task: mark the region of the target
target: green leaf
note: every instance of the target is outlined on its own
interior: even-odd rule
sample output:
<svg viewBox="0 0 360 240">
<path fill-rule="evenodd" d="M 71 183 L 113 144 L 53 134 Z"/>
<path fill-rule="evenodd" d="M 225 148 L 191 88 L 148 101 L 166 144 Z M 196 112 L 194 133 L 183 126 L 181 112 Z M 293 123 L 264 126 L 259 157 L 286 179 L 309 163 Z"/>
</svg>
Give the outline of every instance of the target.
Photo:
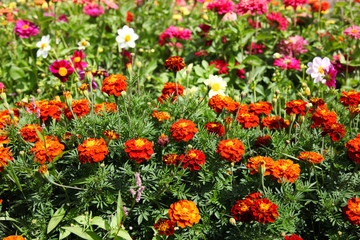
<svg viewBox="0 0 360 240">
<path fill-rule="evenodd" d="M 261 33 L 256 36 L 256 40 L 259 41 L 263 40 L 272 39 L 273 37 L 273 35 L 268 33 Z"/>
<path fill-rule="evenodd" d="M 61 232 L 60 232 L 59 236 L 59 240 L 61 240 L 69 236 L 71 233 L 70 231 L 65 230 Z"/>
<path fill-rule="evenodd" d="M 105 230 L 109 230 L 110 228 L 110 226 L 107 221 L 103 219 L 100 217 L 97 216 L 93 218 L 90 222 L 91 225 L 95 225 Z"/>
<path fill-rule="evenodd" d="M 263 65 L 263 60 L 262 60 L 258 57 L 254 55 L 249 55 L 251 56 L 247 56 L 243 61 L 242 64 L 248 64 L 256 66 L 260 66 Z"/>
<path fill-rule="evenodd" d="M 73 150 L 68 150 L 66 151 L 65 151 L 56 156 L 53 160 L 53 164 L 55 162 L 66 153 L 71 151 Z"/>
<path fill-rule="evenodd" d="M 339 7 L 344 7 L 350 3 L 344 2 L 336 2 L 336 6 Z"/>
<path fill-rule="evenodd" d="M 24 78 L 25 78 L 25 72 L 20 68 L 16 66 L 12 66 L 9 72 L 10 76 L 13 80 L 18 80 Z"/>
<path fill-rule="evenodd" d="M 117 208 L 117 215 L 116 213 L 117 221 L 117 227 L 120 228 L 121 222 L 122 219 L 124 214 L 123 209 L 123 205 L 121 196 L 121 192 L 119 191 L 118 195 Z"/>
<path fill-rule="evenodd" d="M 57 210 L 52 217 L 49 222 L 47 228 L 47 234 L 49 234 L 61 221 L 65 215 L 66 213 L 66 211 L 63 206 Z"/>
<path fill-rule="evenodd" d="M 95 233 L 91 231 L 87 231 L 85 232 L 82 228 L 78 226 L 73 226 L 75 227 L 62 227 L 62 229 L 64 229 L 84 239 L 91 240 L 104 240 L 100 237 Z"/>
<path fill-rule="evenodd" d="M 21 192 L 23 191 L 22 188 L 22 187 L 18 178 L 14 170 L 12 165 L 13 163 L 12 161 L 8 161 L 8 165 L 6 165 L 1 162 L 1 163 L 6 171 L 8 172 L 9 176 L 10 179 L 15 182 L 15 183 Z"/>
<path fill-rule="evenodd" d="M 120 229 L 120 231 L 118 233 L 116 238 L 114 239 L 123 240 L 132 240 L 131 236 L 129 234 L 126 230 Z"/>
</svg>

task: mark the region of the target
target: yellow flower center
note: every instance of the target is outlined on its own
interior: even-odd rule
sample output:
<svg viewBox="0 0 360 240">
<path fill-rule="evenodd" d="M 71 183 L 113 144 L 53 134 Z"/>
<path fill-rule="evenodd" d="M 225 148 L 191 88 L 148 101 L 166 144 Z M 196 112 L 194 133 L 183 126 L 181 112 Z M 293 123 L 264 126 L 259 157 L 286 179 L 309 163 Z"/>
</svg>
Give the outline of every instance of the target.
<svg viewBox="0 0 360 240">
<path fill-rule="evenodd" d="M 130 35 L 126 35 L 124 38 L 125 41 L 127 42 L 131 41 L 131 36 Z"/>
<path fill-rule="evenodd" d="M 161 224 L 160 222 L 159 229 L 157 230 L 164 232 L 166 232 L 168 229 L 168 224 L 166 222 L 162 222 Z"/>
<path fill-rule="evenodd" d="M 74 63 L 75 62 L 77 63 L 81 61 L 81 58 L 79 57 L 75 57 L 74 59 Z"/>
<path fill-rule="evenodd" d="M 260 205 L 260 211 L 263 212 L 267 212 L 270 206 L 270 204 L 262 203 Z"/>
<path fill-rule="evenodd" d="M 191 158 L 196 158 L 197 157 L 196 153 L 190 153 L 189 156 Z"/>
<path fill-rule="evenodd" d="M 218 83 L 214 83 L 212 86 L 212 90 L 215 91 L 219 91 L 220 89 L 220 84 Z"/>
<path fill-rule="evenodd" d="M 226 142 L 225 146 L 227 147 L 232 146 L 234 146 L 234 142 L 233 141 L 230 141 Z"/>
<path fill-rule="evenodd" d="M 40 48 L 43 49 L 48 45 L 46 43 L 42 43 Z"/>
<path fill-rule="evenodd" d="M 351 33 L 355 34 L 359 32 L 357 31 L 359 30 L 353 29 L 352 28 Z"/>
<path fill-rule="evenodd" d="M 22 26 L 22 29 L 25 30 L 29 28 L 29 25 L 26 25 L 26 24 Z"/>
<path fill-rule="evenodd" d="M 58 72 L 60 76 L 64 77 L 65 76 L 66 76 L 68 71 L 67 70 L 66 68 L 62 67 L 60 67 Z"/>
<path fill-rule="evenodd" d="M 324 71 L 322 67 L 319 67 L 318 70 L 319 73 L 324 74 Z"/>
<path fill-rule="evenodd" d="M 88 45 L 87 41 L 82 41 L 81 44 L 83 46 L 87 46 Z"/>
<path fill-rule="evenodd" d="M 140 139 L 137 139 L 137 141 L 136 139 L 134 143 L 137 148 L 139 148 L 145 145 L 144 141 Z"/>
<path fill-rule="evenodd" d="M 188 124 L 184 122 L 183 122 L 179 124 L 179 128 L 180 126 L 182 128 L 187 126 Z"/>
<path fill-rule="evenodd" d="M 85 145 L 86 149 L 87 148 L 93 147 L 96 143 L 97 142 L 93 140 L 91 141 L 87 141 L 87 143 Z"/>
</svg>

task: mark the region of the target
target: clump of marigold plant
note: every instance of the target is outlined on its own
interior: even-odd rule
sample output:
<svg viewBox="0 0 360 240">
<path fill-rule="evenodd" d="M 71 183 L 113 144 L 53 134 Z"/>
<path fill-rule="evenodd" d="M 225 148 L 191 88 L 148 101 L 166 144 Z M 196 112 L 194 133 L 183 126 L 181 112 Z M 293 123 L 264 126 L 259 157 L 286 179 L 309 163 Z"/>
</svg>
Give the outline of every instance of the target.
<svg viewBox="0 0 360 240">
<path fill-rule="evenodd" d="M 272 112 L 271 111 L 273 108 L 271 103 L 263 101 L 259 101 L 261 102 L 253 103 L 249 104 L 249 112 L 252 113 L 253 113 L 258 116 L 263 113 L 263 114 L 268 115 Z"/>
<path fill-rule="evenodd" d="M 300 175 L 300 168 L 299 164 L 295 164 L 290 160 L 281 159 L 274 162 L 272 173 L 271 173 L 274 178 L 277 178 L 279 183 L 281 183 L 281 179 L 283 179 L 287 182 L 289 182 L 293 183 L 297 180 L 299 175 Z"/>
<path fill-rule="evenodd" d="M 250 210 L 252 211 L 253 219 L 254 220 L 264 224 L 270 222 L 274 222 L 277 217 L 278 219 L 279 215 L 277 211 L 278 206 L 267 199 L 259 199 L 253 202 L 255 203 L 252 205 Z"/>
<path fill-rule="evenodd" d="M 255 174 L 259 172 L 259 168 L 265 167 L 264 176 L 269 175 L 272 173 L 272 168 L 273 170 L 274 163 L 273 159 L 269 157 L 257 156 L 256 157 L 252 157 L 248 159 L 248 161 L 246 165 L 247 168 L 251 170 L 250 173 L 251 174 Z"/>
<path fill-rule="evenodd" d="M 173 235 L 174 233 L 175 223 L 170 220 L 166 219 L 159 219 L 154 225 L 155 230 L 158 230 L 158 232 L 160 235 L 164 235 L 165 234 L 166 236 Z"/>
<path fill-rule="evenodd" d="M 26 240 L 24 237 L 16 235 L 13 235 L 3 238 L 3 240 Z"/>
<path fill-rule="evenodd" d="M 224 96 L 217 94 L 209 99 L 208 106 L 219 114 L 225 109 L 231 113 L 235 112 L 239 106 L 240 104 L 236 102 L 233 101 L 232 98 L 228 97 L 229 96 Z"/>
<path fill-rule="evenodd" d="M 186 155 L 185 157 L 182 155 L 179 157 L 184 160 L 182 160 L 182 165 L 184 169 L 187 168 L 191 169 L 189 170 L 192 171 L 196 171 L 200 170 L 200 166 L 204 165 L 205 163 L 205 155 L 202 151 L 193 149 L 191 149 Z"/>
<path fill-rule="evenodd" d="M 88 114 L 90 110 L 89 106 L 90 102 L 88 100 L 84 99 L 79 99 L 81 100 L 76 100 L 72 101 L 72 105 L 71 105 L 73 113 L 79 118 Z M 68 120 L 70 120 L 74 118 L 69 108 L 65 106 L 64 113 Z"/>
<path fill-rule="evenodd" d="M 52 136 L 44 136 L 45 142 L 45 144 L 42 140 L 38 140 L 30 151 L 30 153 L 34 153 L 35 154 L 34 161 L 39 163 L 42 164 L 46 162 L 44 161 L 52 162 L 54 158 L 62 153 L 65 146 L 59 142 L 59 141 L 56 137 Z M 46 144 L 46 149 L 45 147 Z"/>
<path fill-rule="evenodd" d="M 325 124 L 322 129 L 323 131 L 321 134 L 323 137 L 327 135 L 329 135 L 330 136 L 332 141 L 339 141 L 341 137 L 342 138 L 345 137 L 346 133 L 345 126 L 341 124 L 337 123 L 334 123 L 330 124 Z"/>
<path fill-rule="evenodd" d="M 39 125 L 35 124 L 30 124 L 32 125 L 26 124 L 25 126 L 20 129 L 20 132 L 22 137 L 25 141 L 34 142 L 38 140 L 38 136 L 36 131 L 35 128 L 40 132 L 42 131 L 41 127 Z"/>
<path fill-rule="evenodd" d="M 98 162 L 103 160 L 108 153 L 108 149 L 106 145 L 105 140 L 101 138 L 99 139 L 91 138 L 89 138 L 82 143 L 84 144 L 79 145 L 77 149 L 79 154 L 79 159 L 82 164 L 87 162 L 89 163 L 93 163 Z"/>
<path fill-rule="evenodd" d="M 162 94 L 158 99 L 159 102 L 163 103 L 163 100 L 167 100 L 168 99 L 172 96 L 172 101 L 170 102 L 174 102 L 176 100 L 178 95 L 183 96 L 184 91 L 184 87 L 178 83 L 177 84 L 173 83 L 165 83 L 163 88 L 162 90 Z"/>
<path fill-rule="evenodd" d="M 255 141 L 255 147 L 258 148 L 265 146 L 268 146 L 266 145 L 270 144 L 272 138 L 270 137 L 272 136 L 266 135 L 262 136 L 257 137 L 257 139 Z"/>
<path fill-rule="evenodd" d="M 187 200 L 181 200 L 172 204 L 171 205 L 168 211 L 169 216 L 171 220 L 172 221 L 176 223 L 178 227 L 184 228 L 187 226 L 192 227 L 192 225 L 198 223 L 202 217 L 199 215 L 199 211 L 194 202 Z"/>
<path fill-rule="evenodd" d="M 214 134 L 220 136 L 221 138 L 225 132 L 224 126 L 221 123 L 217 122 L 211 122 L 207 123 L 204 127 L 206 129 L 207 129 L 209 134 L 214 133 Z"/>
<path fill-rule="evenodd" d="M 110 112 L 116 113 L 117 111 L 117 107 L 115 103 L 111 103 L 103 102 L 104 103 L 96 104 L 94 106 L 94 112 L 99 115 L 100 115 L 101 117 L 103 112 L 112 113 Z"/>
<path fill-rule="evenodd" d="M 155 110 L 155 111 L 152 112 L 151 117 L 155 118 L 155 120 L 156 118 L 158 122 L 161 123 L 165 120 L 169 120 L 171 116 L 170 115 L 169 113 L 165 112 L 159 112 Z"/>
<path fill-rule="evenodd" d="M 301 160 L 309 163 L 318 164 L 324 160 L 324 157 L 322 155 L 315 152 L 301 152 L 299 156 L 297 158 Z"/>
<path fill-rule="evenodd" d="M 179 121 L 172 124 L 172 125 L 170 128 L 171 135 L 174 140 L 174 141 L 179 142 L 182 140 L 183 141 L 188 141 L 194 137 L 194 136 L 198 131 L 197 127 L 196 129 L 196 124 L 194 123 L 190 120 L 183 119 L 179 119 Z"/>
<path fill-rule="evenodd" d="M 163 162 L 168 165 L 173 165 L 178 166 L 181 161 L 180 156 L 179 156 L 176 154 L 169 153 L 169 154 L 164 155 L 163 158 Z"/>
<path fill-rule="evenodd" d="M 359 212 L 360 206 L 360 198 L 353 197 L 353 198 L 348 200 L 348 204 L 344 207 L 343 206 L 342 211 L 346 219 L 353 225 L 355 225 L 360 226 L 360 210 Z"/>
<path fill-rule="evenodd" d="M 278 116 L 274 117 L 264 117 L 260 126 L 262 130 L 265 126 L 266 127 L 269 129 L 282 129 L 287 127 L 290 125 L 289 120 L 285 120 L 282 118 Z"/>
<path fill-rule="evenodd" d="M 230 139 L 226 140 L 220 141 L 218 146 L 217 147 L 217 151 L 215 151 L 221 155 L 221 159 L 224 160 L 233 162 L 237 162 L 241 160 L 242 156 L 245 152 L 245 149 L 243 144 L 240 140 L 236 139 Z"/>
<path fill-rule="evenodd" d="M 138 163 L 141 163 L 145 161 L 150 159 L 152 154 L 154 153 L 153 148 L 153 143 L 149 141 L 146 139 L 138 138 L 137 140 L 133 139 L 126 142 L 125 143 L 125 147 L 126 147 L 125 151 L 130 159 L 134 160 Z"/>
<path fill-rule="evenodd" d="M 4 169 L 4 165 L 8 165 L 8 161 L 13 161 L 12 152 L 11 154 L 10 148 L 5 148 L 2 146 L 0 146 L 0 172 Z"/>
<path fill-rule="evenodd" d="M 238 117 L 237 117 L 236 121 L 243 126 L 241 127 L 247 129 L 248 129 L 252 127 L 257 127 L 259 123 L 259 117 L 256 115 L 252 113 L 245 111 L 239 111 Z"/>
<path fill-rule="evenodd" d="M 286 112 L 288 115 L 295 114 L 297 115 L 300 114 L 304 116 L 305 116 L 306 112 L 306 104 L 308 103 L 302 100 L 294 100 L 287 103 L 286 104 L 287 107 L 285 108 Z"/>
<path fill-rule="evenodd" d="M 311 117 L 311 119 L 313 122 L 313 124 L 311 126 L 312 128 L 317 127 L 321 127 L 327 124 L 329 124 L 336 123 L 337 119 L 336 113 L 334 112 L 335 111 L 331 112 L 326 108 L 323 109 L 317 108 L 314 113 Z"/>
<path fill-rule="evenodd" d="M 360 164 L 360 134 L 358 134 L 355 138 L 348 141 L 345 145 L 346 149 L 347 147 L 347 152 L 350 159 L 354 161 L 356 163 Z"/>
<path fill-rule="evenodd" d="M 172 56 L 174 57 L 169 57 L 165 62 L 165 68 L 169 70 L 171 72 L 176 72 L 182 70 L 184 67 L 185 69 L 185 63 L 182 61 L 184 61 L 181 57 L 177 56 Z"/>
<path fill-rule="evenodd" d="M 120 95 L 122 92 L 127 90 L 127 78 L 122 74 L 112 74 L 104 79 L 102 85 L 101 91 L 108 94 L 109 96 L 113 95 L 117 97 L 120 96 Z"/>
<path fill-rule="evenodd" d="M 360 93 L 355 91 L 356 90 L 352 90 L 347 92 L 343 91 L 342 90 L 342 95 L 339 100 L 343 106 L 356 106 L 360 104 Z"/>
</svg>

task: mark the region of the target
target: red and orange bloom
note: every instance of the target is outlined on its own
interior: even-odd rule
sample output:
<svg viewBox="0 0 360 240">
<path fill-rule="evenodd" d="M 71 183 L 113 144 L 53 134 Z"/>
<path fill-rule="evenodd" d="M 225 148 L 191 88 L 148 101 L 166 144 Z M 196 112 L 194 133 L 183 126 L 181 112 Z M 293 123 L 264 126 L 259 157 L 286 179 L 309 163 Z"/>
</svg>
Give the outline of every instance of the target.
<svg viewBox="0 0 360 240">
<path fill-rule="evenodd" d="M 199 211 L 194 202 L 187 200 L 181 200 L 172 204 L 171 204 L 170 208 L 168 212 L 171 221 L 175 222 L 179 227 L 184 228 L 187 226 L 192 227 L 192 225 L 198 223 L 202 217 L 199 215 Z"/>
<path fill-rule="evenodd" d="M 184 61 L 181 57 L 177 56 L 172 56 L 174 57 L 169 57 L 165 62 L 165 68 L 169 70 L 171 72 L 176 72 L 182 70 L 184 67 L 185 69 L 185 63 L 182 61 Z"/>
<path fill-rule="evenodd" d="M 321 135 L 324 137 L 324 136 L 328 135 L 331 137 L 332 141 L 339 141 L 341 137 L 342 138 L 345 137 L 346 133 L 345 126 L 338 123 L 333 123 L 331 124 L 325 124 L 322 129 L 323 131 Z"/>
<path fill-rule="evenodd" d="M 335 112 L 330 112 L 327 108 L 321 109 L 317 108 L 319 109 L 316 109 L 313 115 L 312 114 L 311 119 L 313 122 L 312 127 L 321 127 L 327 124 L 331 124 L 336 123 L 337 120 L 336 119 L 337 117 Z"/>
<path fill-rule="evenodd" d="M 271 140 L 271 136 L 267 135 L 263 136 L 256 137 L 258 138 L 255 141 L 255 147 L 258 148 L 265 146 L 268 146 L 266 145 L 270 144 Z"/>
<path fill-rule="evenodd" d="M 86 139 L 83 144 L 79 145 L 77 149 L 79 154 L 79 159 L 81 163 L 93 163 L 98 162 L 104 160 L 105 157 L 108 153 L 108 149 L 105 142 L 102 138 L 99 139 L 91 138 Z"/>
<path fill-rule="evenodd" d="M 153 143 L 149 141 L 146 139 L 138 138 L 137 140 L 133 139 L 126 142 L 125 143 L 125 147 L 126 147 L 125 151 L 130 159 L 134 160 L 138 163 L 141 163 L 145 161 L 150 159 L 152 154 L 154 153 L 153 148 Z"/>
<path fill-rule="evenodd" d="M 278 116 L 274 117 L 264 117 L 260 126 L 262 130 L 265 126 L 266 127 L 269 129 L 280 129 L 288 127 L 290 125 L 289 120 L 285 120 L 282 118 Z"/>
<path fill-rule="evenodd" d="M 305 106 L 307 105 L 307 102 L 306 102 L 302 100 L 294 100 L 287 103 L 286 104 L 287 107 L 285 108 L 286 112 L 288 115 L 295 114 L 297 115 L 300 114 L 304 116 L 305 116 L 306 112 Z"/>
<path fill-rule="evenodd" d="M 42 101 L 35 101 L 36 106 L 38 106 L 40 109 L 40 119 L 43 121 L 45 121 L 50 117 L 57 120 L 58 121 L 60 121 L 60 117 L 62 112 L 62 110 L 65 105 L 61 101 L 55 100 L 48 101 L 44 100 L 40 100 Z M 33 104 L 31 103 L 30 103 L 26 106 L 31 112 L 36 113 L 36 107 L 34 108 Z"/>
<path fill-rule="evenodd" d="M 285 236 L 284 240 L 302 240 L 304 239 L 300 237 L 297 235 L 293 234 L 289 237 L 290 236 Z"/>
<path fill-rule="evenodd" d="M 321 154 L 320 154 L 313 152 L 301 152 L 299 156 L 297 158 L 301 160 L 309 163 L 318 164 L 325 159 L 324 158 Z"/>
<path fill-rule="evenodd" d="M 118 134 L 114 131 L 108 130 L 106 130 L 102 133 L 104 134 L 106 138 L 113 140 L 115 139 L 119 139 L 120 135 Z"/>
<path fill-rule="evenodd" d="M 242 125 L 242 128 L 246 128 L 247 129 L 253 127 L 257 127 L 259 124 L 259 117 L 256 115 L 252 113 L 250 113 L 246 111 L 240 111 L 236 120 L 238 123 Z"/>
<path fill-rule="evenodd" d="M 104 103 L 96 104 L 94 105 L 94 109 L 95 113 L 101 116 L 102 116 L 102 112 L 106 112 L 108 113 L 113 112 L 113 113 L 117 112 L 117 107 L 115 103 L 111 103 L 103 102 Z"/>
<path fill-rule="evenodd" d="M 45 164 L 44 164 L 40 166 L 38 170 L 38 171 L 41 175 L 45 175 L 48 171 L 48 166 Z"/>
<path fill-rule="evenodd" d="M 269 115 L 271 112 L 273 108 L 271 103 L 262 101 L 255 103 L 253 103 L 249 104 L 249 112 L 252 113 L 253 113 L 258 116 L 262 113 L 266 115 Z"/>
<path fill-rule="evenodd" d="M 10 109 L 11 112 L 9 113 L 9 110 L 5 110 L 0 112 L 0 129 L 3 129 L 4 127 L 14 123 L 14 121 L 15 119 L 15 125 L 19 120 L 19 110 L 17 109 Z M 15 114 L 13 115 L 14 119 L 14 120 L 12 119 L 10 115 L 10 113 L 11 113 Z"/>
<path fill-rule="evenodd" d="M 360 164 L 360 134 L 358 134 L 355 138 L 348 141 L 345 145 L 346 149 L 347 147 L 347 152 L 350 159 L 354 161 L 356 163 Z"/>
<path fill-rule="evenodd" d="M 108 94 L 109 96 L 113 95 L 117 97 L 120 96 L 120 95 L 122 92 L 127 90 L 127 78 L 121 74 L 112 74 L 104 79 L 102 85 L 101 91 Z"/>
<path fill-rule="evenodd" d="M 7 237 L 6 237 L 1 240 L 26 240 L 24 237 L 16 235 L 12 235 Z"/>
<path fill-rule="evenodd" d="M 184 91 L 184 87 L 178 83 L 177 84 L 173 83 L 165 83 L 163 88 L 162 90 L 162 94 L 158 99 L 159 102 L 163 103 L 163 100 L 169 99 L 172 95 L 172 101 L 170 102 L 174 102 L 177 98 L 178 95 L 183 96 Z"/>
<path fill-rule="evenodd" d="M 65 82 L 67 81 L 69 76 L 74 72 L 74 70 L 69 63 L 65 60 L 60 60 L 62 61 L 54 61 L 53 65 L 50 66 L 49 69 L 55 77 L 59 78 L 61 82 Z"/>
<path fill-rule="evenodd" d="M 279 217 L 279 215 L 277 211 L 278 206 L 267 199 L 257 199 L 251 207 L 252 215 L 253 213 L 253 218 L 254 220 L 264 224 L 265 223 L 272 222 L 276 221 L 274 220 Z"/>
<path fill-rule="evenodd" d="M 231 214 L 235 219 L 236 221 L 240 221 L 246 223 L 250 223 L 253 219 L 252 211 L 250 209 L 254 202 L 248 199 L 243 199 L 245 200 L 238 200 L 235 204 L 231 209 Z"/>
<path fill-rule="evenodd" d="M 89 106 L 90 102 L 86 99 L 79 99 L 81 100 L 76 100 L 72 101 L 72 109 L 74 114 L 79 118 L 88 114 L 90 110 Z M 69 108 L 65 106 L 64 113 L 68 120 L 70 120 L 74 118 Z"/>
<path fill-rule="evenodd" d="M 155 111 L 152 112 L 151 116 L 156 119 L 157 119 L 159 123 L 162 123 L 162 121 L 167 120 L 169 120 L 171 116 L 170 115 L 169 113 L 165 112 L 159 112 L 155 110 Z"/>
<path fill-rule="evenodd" d="M 233 113 L 236 111 L 240 104 L 236 102 L 233 101 L 232 98 L 228 97 L 229 96 L 224 96 L 217 94 L 209 99 L 208 106 L 212 109 L 213 109 L 218 113 L 220 114 L 223 110 L 224 109 L 225 109 L 231 113 Z"/>
<path fill-rule="evenodd" d="M 165 234 L 166 236 L 173 235 L 174 233 L 175 223 L 170 220 L 166 219 L 159 219 L 157 223 L 154 224 L 155 231 L 156 230 L 158 230 L 160 235 L 164 235 Z"/>
<path fill-rule="evenodd" d="M 83 50 L 77 51 L 76 49 L 74 52 L 74 56 L 70 58 L 72 63 L 73 63 L 75 69 L 83 70 L 83 69 L 87 67 L 88 64 L 87 63 L 82 61 L 83 59 L 83 58 L 87 55 L 83 54 Z"/>
<path fill-rule="evenodd" d="M 214 133 L 214 134 L 220 136 L 221 138 L 225 132 L 224 126 L 221 123 L 217 122 L 211 122 L 207 123 L 204 127 L 206 129 L 207 129 L 209 134 Z"/>
<path fill-rule="evenodd" d="M 179 142 L 182 140 L 186 142 L 193 138 L 194 136 L 198 131 L 197 127 L 196 129 L 196 123 L 195 125 L 192 121 L 183 119 L 179 119 L 179 121 L 172 124 L 172 125 L 170 128 L 171 135 L 174 140 L 174 141 Z"/>
<path fill-rule="evenodd" d="M 310 99 L 310 103 L 314 106 L 310 109 L 309 108 L 309 112 L 313 112 L 313 110 L 319 109 L 317 108 L 323 109 L 327 108 L 327 106 L 323 99 L 319 98 L 315 98 L 311 97 Z"/>
<path fill-rule="evenodd" d="M 342 95 L 339 100 L 343 106 L 356 106 L 360 104 L 360 93 L 355 91 L 356 90 L 352 90 L 347 92 L 343 91 L 342 90 Z"/>
<path fill-rule="evenodd" d="M 289 160 L 281 159 L 276 161 L 275 160 L 272 172 L 272 175 L 276 178 L 277 178 L 279 183 L 281 183 L 281 179 L 283 179 L 287 182 L 289 181 L 293 183 L 297 180 L 299 175 L 300 175 L 300 168 L 299 164 L 294 164 L 293 161 Z"/>
<path fill-rule="evenodd" d="M 166 134 L 161 134 L 158 139 L 157 142 L 158 146 L 163 147 L 167 146 L 169 144 L 169 140 L 168 136 L 164 135 Z"/>
<path fill-rule="evenodd" d="M 237 162 L 241 160 L 242 156 L 245 152 L 245 149 L 243 144 L 240 140 L 236 139 L 230 139 L 226 140 L 220 141 L 218 146 L 217 147 L 217 153 L 220 153 L 222 161 L 223 160 L 234 162 Z"/>
<path fill-rule="evenodd" d="M 253 157 L 249 158 L 247 163 L 246 167 L 251 170 L 250 173 L 251 174 L 255 174 L 259 172 L 259 168 L 265 168 L 264 175 L 264 176 L 269 175 L 272 173 L 272 168 L 273 170 L 274 163 L 273 159 L 269 157 L 257 156 L 255 157 Z"/>
<path fill-rule="evenodd" d="M 353 197 L 352 199 L 348 200 L 348 204 L 344 207 L 343 206 L 342 211 L 346 219 L 353 225 L 355 225 L 360 226 L 360 198 Z"/>
<path fill-rule="evenodd" d="M 173 165 L 178 166 L 181 161 L 180 156 L 176 155 L 178 154 L 172 154 L 170 153 L 163 156 L 163 162 L 168 165 Z"/>
<path fill-rule="evenodd" d="M 185 157 L 185 159 L 183 155 L 180 156 L 181 159 L 183 159 L 182 164 L 183 168 L 189 168 L 191 172 L 192 171 L 196 171 L 200 170 L 200 166 L 204 165 L 206 161 L 205 160 L 205 155 L 202 151 L 193 149 L 191 149 L 187 154 Z"/>
<path fill-rule="evenodd" d="M 0 130 L 0 144 L 7 144 L 11 141 L 8 139 L 8 133 L 4 131 Z"/>
<path fill-rule="evenodd" d="M 41 127 L 40 126 L 36 124 L 32 124 L 30 125 L 26 124 L 25 126 L 20 129 L 21 136 L 22 136 L 25 141 L 34 142 L 38 140 L 38 136 L 36 131 L 35 128 L 40 132 L 42 131 Z"/>
<path fill-rule="evenodd" d="M 8 165 L 8 161 L 13 161 L 12 152 L 11 154 L 10 148 L 5 148 L 2 146 L 0 146 L 0 172 L 4 169 L 4 165 Z"/>
<path fill-rule="evenodd" d="M 34 153 L 35 154 L 34 161 L 39 163 L 42 164 L 46 162 L 44 161 L 52 162 L 54 158 L 62 153 L 65 146 L 59 142 L 59 141 L 56 137 L 52 136 L 44 136 L 45 140 L 45 144 L 42 140 L 38 140 L 30 151 L 30 153 Z M 46 144 L 46 149 L 45 147 Z"/>
</svg>

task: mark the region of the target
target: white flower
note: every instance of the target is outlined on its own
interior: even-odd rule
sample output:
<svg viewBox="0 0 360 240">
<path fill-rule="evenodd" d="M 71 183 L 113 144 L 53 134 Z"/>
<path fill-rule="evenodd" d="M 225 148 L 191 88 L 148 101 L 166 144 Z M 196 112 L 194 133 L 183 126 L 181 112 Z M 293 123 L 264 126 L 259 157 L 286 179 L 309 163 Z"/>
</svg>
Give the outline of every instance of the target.
<svg viewBox="0 0 360 240">
<path fill-rule="evenodd" d="M 134 48 L 135 46 L 135 40 L 136 40 L 140 37 L 136 34 L 135 34 L 133 29 L 125 25 L 122 29 L 118 29 L 118 36 L 116 37 L 116 41 L 120 44 L 119 47 L 122 48 L 127 48 L 129 47 Z"/>
<path fill-rule="evenodd" d="M 42 36 L 41 40 L 40 41 L 36 43 L 36 47 L 38 47 L 39 48 L 37 52 L 37 57 L 40 57 L 42 55 L 43 58 L 46 58 L 48 55 L 48 50 L 49 52 L 51 48 L 50 43 L 51 41 L 49 35 L 45 35 L 47 36 Z"/>
<path fill-rule="evenodd" d="M 88 46 L 90 46 L 90 43 L 84 39 L 81 40 L 81 41 L 77 43 L 79 46 L 79 50 L 83 50 Z"/>
<path fill-rule="evenodd" d="M 330 59 L 326 57 L 322 59 L 319 57 L 315 57 L 313 60 L 313 62 L 310 62 L 306 65 L 308 65 L 308 70 L 307 68 L 306 73 L 311 75 L 312 78 L 314 78 L 314 82 L 317 83 L 320 81 L 321 82 L 325 84 L 326 83 L 326 79 L 323 78 L 331 65 Z"/>
<path fill-rule="evenodd" d="M 218 94 L 221 95 L 225 95 L 225 91 L 227 84 L 222 78 L 218 76 L 210 75 L 208 79 L 204 81 L 204 84 L 210 87 L 211 89 L 209 93 L 209 97 L 211 98 L 213 96 Z"/>
</svg>

